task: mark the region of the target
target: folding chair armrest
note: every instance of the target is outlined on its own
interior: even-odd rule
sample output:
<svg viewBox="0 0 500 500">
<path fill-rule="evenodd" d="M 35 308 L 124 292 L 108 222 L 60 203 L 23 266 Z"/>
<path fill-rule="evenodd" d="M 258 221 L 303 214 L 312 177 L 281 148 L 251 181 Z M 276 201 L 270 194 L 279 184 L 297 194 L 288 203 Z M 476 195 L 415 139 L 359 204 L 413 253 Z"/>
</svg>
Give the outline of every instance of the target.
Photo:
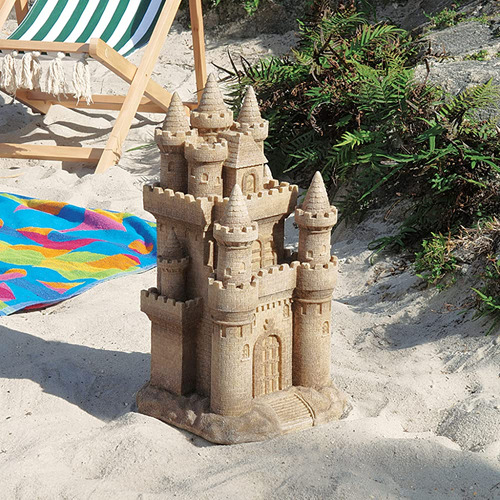
<svg viewBox="0 0 500 500">
<path fill-rule="evenodd" d="M 0 40 L 0 50 L 34 51 L 47 52 L 81 53 L 89 53 L 89 43 L 83 43 L 55 42 L 20 40 L 5 40 Z"/>
</svg>

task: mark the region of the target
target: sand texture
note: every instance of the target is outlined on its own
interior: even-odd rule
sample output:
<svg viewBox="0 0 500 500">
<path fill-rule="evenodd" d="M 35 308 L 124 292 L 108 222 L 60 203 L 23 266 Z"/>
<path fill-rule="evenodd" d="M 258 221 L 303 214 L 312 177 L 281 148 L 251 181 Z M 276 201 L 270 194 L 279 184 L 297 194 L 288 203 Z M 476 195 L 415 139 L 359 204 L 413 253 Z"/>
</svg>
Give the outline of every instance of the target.
<svg viewBox="0 0 500 500">
<path fill-rule="evenodd" d="M 333 301 L 332 370 L 335 383 L 347 396 L 352 409 L 346 419 L 258 443 L 219 446 L 136 411 L 135 394 L 149 380 L 150 320 L 139 310 L 140 290 L 155 286 L 156 270 L 107 282 L 77 297 L 42 311 L 17 314 L 0 319 L 0 499 L 144 499 L 163 498 L 200 499 L 321 498 L 344 499 L 500 499 L 500 344 L 498 338 L 483 335 L 488 327 L 462 311 L 469 298 L 467 275 L 444 293 L 426 289 L 401 257 L 385 257 L 370 266 L 368 242 L 393 230 L 383 211 L 369 217 L 357 227 L 339 227 L 335 233 L 333 250 L 340 260 L 340 274 Z M 150 219 L 142 207 L 142 184 L 159 176 L 159 154 L 155 148 L 125 153 L 119 165 L 100 176 L 89 175 L 90 170 L 51 162 L 0 160 L 0 190 L 72 203 L 86 207 L 128 211 Z M 103 145 L 117 113 L 105 111 L 71 111 L 55 105 L 44 118 L 27 111 L 21 104 L 8 104 L 12 99 L 0 93 L 0 141 L 22 140 L 43 143 Z M 195 85 L 190 56 L 190 34 L 176 26 L 165 47 L 153 76 L 170 90 L 178 90 L 184 99 L 192 99 Z M 208 38 L 208 61 L 228 65 L 227 50 L 251 58 L 286 50 L 294 41 L 290 34 L 221 42 Z M 153 129 L 161 116 L 138 114 L 123 150 L 153 141 Z M 127 86 L 93 63 L 94 92 L 122 93 Z M 290 219 L 287 224 L 288 244 L 296 244 L 297 233 Z"/>
</svg>

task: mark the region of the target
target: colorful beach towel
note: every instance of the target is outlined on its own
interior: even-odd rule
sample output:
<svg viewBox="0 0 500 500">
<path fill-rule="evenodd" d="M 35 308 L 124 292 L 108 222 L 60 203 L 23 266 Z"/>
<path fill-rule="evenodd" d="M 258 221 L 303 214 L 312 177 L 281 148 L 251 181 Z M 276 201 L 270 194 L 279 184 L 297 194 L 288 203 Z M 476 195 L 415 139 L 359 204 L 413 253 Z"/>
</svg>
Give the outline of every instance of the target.
<svg viewBox="0 0 500 500">
<path fill-rule="evenodd" d="M 156 225 L 127 213 L 119 213 L 103 210 L 90 210 L 64 203 L 36 199 L 0 192 L 0 317 L 24 309 L 40 308 L 72 297 L 105 280 L 132 273 L 146 270 L 156 265 Z"/>
</svg>

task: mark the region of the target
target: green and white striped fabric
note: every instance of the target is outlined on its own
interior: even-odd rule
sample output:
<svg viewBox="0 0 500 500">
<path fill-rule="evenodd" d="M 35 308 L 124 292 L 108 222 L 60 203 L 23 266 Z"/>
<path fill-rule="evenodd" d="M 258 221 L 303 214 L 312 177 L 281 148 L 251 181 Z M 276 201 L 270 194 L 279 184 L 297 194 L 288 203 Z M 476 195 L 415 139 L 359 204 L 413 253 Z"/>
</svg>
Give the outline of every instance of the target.
<svg viewBox="0 0 500 500">
<path fill-rule="evenodd" d="M 125 57 L 148 43 L 164 4 L 166 0 L 38 0 L 31 8 L 23 21 L 9 39 L 58 42 L 71 42 L 86 43 L 92 38 L 100 38 Z"/>
</svg>

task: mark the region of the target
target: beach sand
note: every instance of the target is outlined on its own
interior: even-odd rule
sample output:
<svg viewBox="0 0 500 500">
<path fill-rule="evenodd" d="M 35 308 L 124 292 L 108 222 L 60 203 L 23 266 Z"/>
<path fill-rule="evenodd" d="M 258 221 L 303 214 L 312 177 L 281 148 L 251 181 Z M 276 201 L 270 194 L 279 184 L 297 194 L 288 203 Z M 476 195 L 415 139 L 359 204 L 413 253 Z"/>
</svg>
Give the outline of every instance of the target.
<svg viewBox="0 0 500 500">
<path fill-rule="evenodd" d="M 382 213 L 373 215 L 356 227 L 340 228 L 335 232 L 333 250 L 340 260 L 340 275 L 333 302 L 332 369 L 335 382 L 348 395 L 352 409 L 344 420 L 265 442 L 221 447 L 136 412 L 135 393 L 149 378 L 150 322 L 139 309 L 139 291 L 155 285 L 156 270 L 106 282 L 77 297 L 41 311 L 16 314 L 0 319 L 0 498 L 39 499 L 233 498 L 354 499 L 491 499 L 500 498 L 500 345 L 498 337 L 484 335 L 488 325 L 471 319 L 472 314 L 461 312 L 470 295 L 467 275 L 445 292 L 426 289 L 404 261 L 397 256 L 380 258 L 370 266 L 367 243 L 393 229 Z M 119 165 L 96 177 L 89 169 L 49 162 L 0 159 L 0 190 L 24 195 L 63 201 L 86 207 L 128 211 L 152 220 L 142 207 L 142 185 L 159 176 L 159 154 L 156 147 L 125 153 Z M 33 114 L 20 104 L 9 105 L 11 98 L 0 93 L 0 140 L 103 146 L 116 113 L 105 111 L 72 111 L 55 105 L 45 117 Z M 183 99 L 193 99 L 194 86 L 189 33 L 176 25 L 164 48 L 153 76 L 170 90 L 178 90 Z M 251 59 L 287 50 L 293 43 L 293 33 L 280 36 L 266 35 L 256 39 L 221 41 L 208 37 L 208 61 L 228 66 L 227 50 Z M 151 142 L 160 115 L 137 116 L 123 150 Z M 95 93 L 122 93 L 128 88 L 98 65 L 92 64 Z M 289 220 L 287 242 L 294 244 L 297 236 Z M 138 63 L 141 53 L 132 56 Z"/>
</svg>

